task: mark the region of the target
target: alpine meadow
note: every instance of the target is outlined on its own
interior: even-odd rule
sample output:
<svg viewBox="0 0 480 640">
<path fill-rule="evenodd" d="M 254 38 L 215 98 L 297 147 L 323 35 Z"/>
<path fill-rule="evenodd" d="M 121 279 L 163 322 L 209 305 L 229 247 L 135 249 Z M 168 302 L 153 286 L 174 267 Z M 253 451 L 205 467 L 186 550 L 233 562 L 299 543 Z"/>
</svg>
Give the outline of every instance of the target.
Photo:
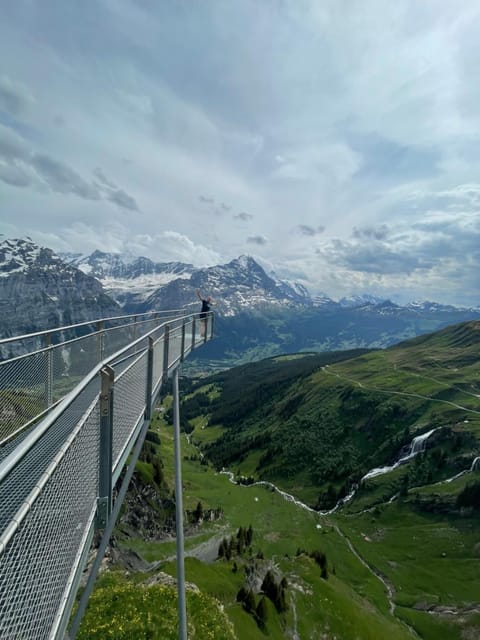
<svg viewBox="0 0 480 640">
<path fill-rule="evenodd" d="M 480 366 L 478 358 L 480 323 L 474 320 L 380 350 L 301 354 L 276 357 L 227 370 L 208 377 L 181 380 L 186 392 L 181 403 L 184 499 L 186 512 L 186 571 L 190 633 L 203 638 L 195 602 L 202 596 L 208 603 L 209 616 L 222 617 L 221 631 L 214 631 L 216 622 L 209 623 L 213 638 L 323 638 L 360 639 L 399 638 L 452 639 L 476 638 L 480 632 L 478 581 L 480 573 L 479 501 L 480 495 Z M 151 610 L 144 596 L 157 584 L 172 592 L 170 617 L 174 611 L 173 460 L 172 411 L 168 395 L 155 415 L 129 494 L 114 536 L 108 572 L 101 578 L 83 623 L 82 638 L 99 638 L 112 615 L 122 623 L 115 627 L 117 639 L 132 637 L 123 599 L 111 594 L 129 588 L 129 608 L 136 613 L 136 638 L 174 638 L 176 631 L 167 631 L 167 618 Z"/>
</svg>

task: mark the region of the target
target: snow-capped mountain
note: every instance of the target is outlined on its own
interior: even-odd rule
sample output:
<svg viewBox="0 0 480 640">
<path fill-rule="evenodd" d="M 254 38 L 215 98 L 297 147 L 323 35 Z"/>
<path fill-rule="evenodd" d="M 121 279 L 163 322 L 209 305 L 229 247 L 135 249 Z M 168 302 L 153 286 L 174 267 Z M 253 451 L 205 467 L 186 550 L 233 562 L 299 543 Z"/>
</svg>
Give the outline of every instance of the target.
<svg viewBox="0 0 480 640">
<path fill-rule="evenodd" d="M 263 310 L 269 307 L 281 307 L 308 306 L 312 303 L 307 291 L 300 292 L 285 281 L 277 281 L 267 275 L 263 268 L 251 257 L 243 255 L 227 264 L 195 269 L 189 277 L 181 277 L 161 287 L 145 300 L 144 304 L 139 306 L 129 304 L 124 307 L 129 312 L 136 312 L 148 310 L 174 309 L 198 305 L 196 290 L 200 289 L 203 296 L 210 296 L 214 299 L 217 311 L 224 317 L 233 316 L 245 310 Z"/>
<path fill-rule="evenodd" d="M 194 270 L 193 265 L 179 262 L 155 262 L 145 257 L 140 257 L 125 253 L 109 253 L 96 250 L 91 255 L 75 254 L 61 254 L 66 261 L 78 268 L 86 274 L 93 276 L 102 282 L 106 292 L 122 306 L 140 305 L 153 293 L 160 287 L 180 277 L 189 277 Z"/>
<path fill-rule="evenodd" d="M 71 265 L 67 264 L 50 249 L 40 246 L 28 239 L 8 239 L 0 242 L 0 336 L 5 337 L 117 314 L 122 310 L 104 291 L 100 282 Z"/>
<path fill-rule="evenodd" d="M 440 312 L 449 311 L 453 312 L 459 309 L 451 305 L 443 305 L 435 302 L 429 301 L 414 301 L 407 304 L 406 308 L 419 313 L 430 312 Z"/>
<path fill-rule="evenodd" d="M 383 303 L 385 300 L 384 298 L 380 298 L 372 295 L 366 294 L 361 295 L 354 295 L 346 297 L 341 298 L 339 301 L 340 306 L 348 308 L 358 307 L 362 306 L 366 304 L 371 304 L 375 305 Z"/>
</svg>

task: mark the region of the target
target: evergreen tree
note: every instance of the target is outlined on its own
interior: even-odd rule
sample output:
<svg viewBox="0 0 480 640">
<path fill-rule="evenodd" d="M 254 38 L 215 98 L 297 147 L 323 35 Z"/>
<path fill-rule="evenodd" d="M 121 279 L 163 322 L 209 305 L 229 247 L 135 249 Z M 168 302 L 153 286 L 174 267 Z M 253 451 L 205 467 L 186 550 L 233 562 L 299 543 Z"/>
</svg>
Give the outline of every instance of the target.
<svg viewBox="0 0 480 640">
<path fill-rule="evenodd" d="M 202 503 L 199 501 L 194 512 L 195 521 L 198 523 L 199 522 L 203 519 L 204 512 Z"/>
<path fill-rule="evenodd" d="M 268 608 L 265 596 L 261 598 L 256 608 L 256 614 L 259 626 L 262 630 L 264 628 L 268 618 Z"/>
<path fill-rule="evenodd" d="M 236 598 L 237 603 L 238 602 L 245 602 L 246 596 L 247 598 L 247 591 L 245 587 L 243 585 L 237 593 Z"/>
<path fill-rule="evenodd" d="M 244 606 L 246 610 L 246 611 L 251 612 L 255 611 L 256 607 L 255 597 L 253 591 L 249 590 L 246 595 L 244 602 Z"/>
</svg>

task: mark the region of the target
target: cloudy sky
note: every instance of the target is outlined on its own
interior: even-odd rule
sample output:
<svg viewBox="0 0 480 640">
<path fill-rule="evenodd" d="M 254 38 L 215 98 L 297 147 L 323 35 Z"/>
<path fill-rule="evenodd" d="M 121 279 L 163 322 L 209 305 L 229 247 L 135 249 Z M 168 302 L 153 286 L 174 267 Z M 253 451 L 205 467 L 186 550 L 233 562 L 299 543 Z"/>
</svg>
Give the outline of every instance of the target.
<svg viewBox="0 0 480 640">
<path fill-rule="evenodd" d="M 7 237 L 27 236 L 58 251 L 125 251 L 159 260 L 183 260 L 201 266 L 226 262 L 242 254 L 250 254 L 279 275 L 302 281 L 313 293 L 323 291 L 335 298 L 363 291 L 400 301 L 424 299 L 480 306 L 480 3 L 476 0 L 212 0 L 17 0 L 3 3 L 0 31 L 0 232 Z"/>
</svg>

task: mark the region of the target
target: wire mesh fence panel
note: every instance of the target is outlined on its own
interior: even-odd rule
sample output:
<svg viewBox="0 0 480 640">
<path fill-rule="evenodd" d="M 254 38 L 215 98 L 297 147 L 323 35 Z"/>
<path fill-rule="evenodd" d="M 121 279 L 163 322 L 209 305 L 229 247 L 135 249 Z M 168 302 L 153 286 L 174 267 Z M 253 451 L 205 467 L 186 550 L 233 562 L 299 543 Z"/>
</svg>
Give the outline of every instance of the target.
<svg viewBox="0 0 480 640">
<path fill-rule="evenodd" d="M 153 349 L 153 389 L 157 389 L 156 388 L 162 379 L 163 373 L 164 347 L 164 340 L 163 336 L 156 341 L 155 341 Z"/>
<path fill-rule="evenodd" d="M 177 327 L 170 331 L 169 337 L 169 341 L 168 364 L 169 368 L 173 365 L 178 362 L 181 354 L 182 338 L 182 330 L 181 326 Z"/>
<path fill-rule="evenodd" d="M 131 342 L 133 333 L 130 325 L 122 325 L 122 326 L 109 329 L 103 332 L 102 342 L 103 355 L 104 359 L 109 357 Z"/>
<path fill-rule="evenodd" d="M 124 371 L 115 381 L 113 395 L 113 445 L 112 449 L 113 467 L 115 469 L 134 430 L 138 423 L 139 419 L 143 417 L 146 403 L 147 365 L 148 359 L 146 351 Z"/>
<path fill-rule="evenodd" d="M 183 331 L 184 335 L 183 342 L 183 354 L 184 358 L 190 352 L 192 341 L 192 323 L 190 319 L 184 320 L 184 326 Z"/>
<path fill-rule="evenodd" d="M 71 572 L 85 537 L 85 532 L 90 526 L 98 492 L 99 444 L 99 407 L 96 403 L 91 412 L 78 429 L 65 449 L 36 499 L 0 558 L 0 637 L 4 640 L 41 640 L 48 638 L 59 608 L 64 600 L 64 593 L 71 581 Z"/>
<path fill-rule="evenodd" d="M 46 409 L 47 403 L 48 356 L 46 350 L 42 352 L 0 363 L 0 443 Z"/>
<path fill-rule="evenodd" d="M 97 348 L 97 344 L 98 340 L 96 335 L 89 335 L 77 340 L 51 347 L 51 357 L 53 370 L 52 381 L 53 385 L 51 393 L 51 398 L 53 402 L 58 401 L 71 391 L 80 380 L 98 364 L 99 360 Z"/>
<path fill-rule="evenodd" d="M 14 516 L 17 506 L 24 501 L 72 432 L 82 419 L 99 393 L 99 381 L 96 377 L 90 382 L 40 438 L 26 453 L 18 462 L 14 468 L 0 484 L 0 532 L 4 529 Z"/>
</svg>

